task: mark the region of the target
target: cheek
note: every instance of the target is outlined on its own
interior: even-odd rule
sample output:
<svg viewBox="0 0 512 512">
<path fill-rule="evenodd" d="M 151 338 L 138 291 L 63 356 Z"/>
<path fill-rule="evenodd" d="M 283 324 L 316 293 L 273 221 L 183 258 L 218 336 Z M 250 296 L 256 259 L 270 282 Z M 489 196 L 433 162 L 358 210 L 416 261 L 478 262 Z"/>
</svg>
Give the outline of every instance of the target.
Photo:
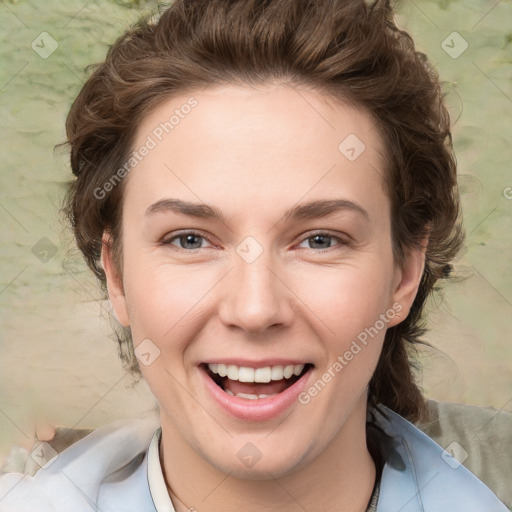
<svg viewBox="0 0 512 512">
<path fill-rule="evenodd" d="M 128 313 L 130 317 L 132 333 L 135 344 L 142 339 L 147 338 L 154 340 L 158 344 L 158 340 L 169 339 L 175 339 L 177 344 L 184 344 L 187 338 L 193 335 L 192 331 L 185 336 L 184 329 L 190 331 L 191 325 L 199 312 L 208 301 L 209 293 L 215 285 L 217 274 L 211 269 L 204 269 L 200 271 L 175 265 L 151 264 L 151 258 L 138 258 L 132 257 L 127 259 L 125 268 L 130 270 L 125 274 L 125 291 L 127 299 Z"/>
<path fill-rule="evenodd" d="M 336 265 L 305 263 L 283 267 L 280 272 L 282 280 L 287 286 L 283 288 L 276 279 L 274 292 L 279 299 L 294 303 L 297 314 L 294 321 L 300 323 L 308 322 L 314 331 L 327 339 L 333 338 L 343 345 L 355 338 L 366 328 L 373 326 L 380 315 L 388 309 L 391 288 L 391 252 L 373 249 L 348 257 L 346 263 Z M 166 340 L 174 340 L 171 345 L 177 348 L 185 346 L 201 328 L 200 318 L 219 307 L 218 300 L 222 289 L 229 289 L 230 275 L 223 280 L 226 268 L 203 263 L 195 265 L 191 264 L 162 263 L 162 259 L 126 246 L 124 284 L 133 338 L 136 345 L 143 339 Z"/>
<path fill-rule="evenodd" d="M 386 282 L 360 278 L 360 279 L 341 279 L 336 283 L 331 283 L 329 298 L 327 293 L 317 295 L 315 311 L 321 319 L 316 328 L 318 334 L 321 324 L 323 331 L 322 343 L 325 354 L 314 380 L 301 397 L 302 403 L 308 403 L 314 400 L 319 412 L 325 419 L 325 425 L 333 430 L 345 421 L 347 413 L 363 395 L 374 372 L 380 356 L 386 331 L 396 311 L 387 307 Z"/>
<path fill-rule="evenodd" d="M 371 262 L 371 258 L 366 258 L 367 264 L 361 263 L 336 269 L 332 268 L 318 268 L 295 277 L 293 287 L 296 294 L 337 336 L 344 338 L 357 335 L 361 330 L 374 324 L 381 314 L 386 312 L 390 305 L 392 285 L 391 274 L 386 272 L 387 265 L 384 261 Z"/>
<path fill-rule="evenodd" d="M 309 274 L 296 283 L 299 291 L 297 295 L 308 298 L 304 301 L 307 306 L 304 310 L 310 319 L 312 332 L 321 337 L 325 355 L 319 368 L 317 387 L 311 390 L 313 396 L 326 386 L 331 390 L 319 400 L 318 405 L 323 402 L 328 416 L 337 411 L 340 404 L 347 403 L 362 393 L 372 376 L 380 355 L 386 331 L 398 312 L 391 306 L 392 286 L 391 274 L 386 272 L 386 268 L 392 268 L 390 262 L 385 259 L 371 258 L 365 259 L 366 264 L 362 264 L 362 258 L 359 265 L 337 269 L 325 269 Z M 335 413 L 332 421 L 340 420 Z M 315 315 L 306 312 L 311 310 Z"/>
</svg>

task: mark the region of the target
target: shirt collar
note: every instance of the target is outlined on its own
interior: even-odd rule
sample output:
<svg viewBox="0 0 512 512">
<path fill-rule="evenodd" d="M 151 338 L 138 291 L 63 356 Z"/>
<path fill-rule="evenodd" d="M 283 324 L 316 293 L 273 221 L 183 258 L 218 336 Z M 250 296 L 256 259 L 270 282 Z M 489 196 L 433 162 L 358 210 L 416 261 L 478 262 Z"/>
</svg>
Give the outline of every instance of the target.
<svg viewBox="0 0 512 512">
<path fill-rule="evenodd" d="M 374 420 L 382 435 L 379 445 L 385 460 L 379 491 L 377 510 L 400 510 L 404 512 L 422 512 L 426 510 L 437 510 L 440 503 L 447 505 L 453 510 L 486 510 L 494 512 L 506 512 L 507 508 L 487 486 L 462 465 L 457 466 L 456 471 L 444 449 L 415 426 L 401 416 L 384 406 L 380 406 L 374 413 Z M 153 500 L 156 512 L 176 512 L 168 493 L 160 461 L 159 451 L 161 436 L 161 427 L 154 434 L 148 450 L 148 481 L 150 493 Z"/>
<path fill-rule="evenodd" d="M 159 452 L 161 436 L 161 427 L 159 427 L 154 434 L 148 449 L 148 481 L 150 493 L 156 510 L 156 512 L 176 512 L 172 502 L 169 496 L 167 486 L 164 478 L 160 460 Z M 374 512 L 376 509 L 379 492 L 380 483 L 378 479 L 370 501 L 369 507 L 367 512 Z"/>
<path fill-rule="evenodd" d="M 159 427 L 154 434 L 148 450 L 148 481 L 150 493 L 157 512 L 176 512 L 168 492 L 163 473 L 160 460 L 159 451 L 161 436 L 161 427 Z"/>
<path fill-rule="evenodd" d="M 507 512 L 507 508 L 487 486 L 465 467 L 456 461 L 453 456 L 413 424 L 387 407 L 380 405 L 375 411 L 375 419 L 384 434 L 381 448 L 384 452 L 385 464 L 381 480 L 378 511 L 393 510 L 405 512 L 421 512 L 433 510 L 470 511 Z"/>
</svg>

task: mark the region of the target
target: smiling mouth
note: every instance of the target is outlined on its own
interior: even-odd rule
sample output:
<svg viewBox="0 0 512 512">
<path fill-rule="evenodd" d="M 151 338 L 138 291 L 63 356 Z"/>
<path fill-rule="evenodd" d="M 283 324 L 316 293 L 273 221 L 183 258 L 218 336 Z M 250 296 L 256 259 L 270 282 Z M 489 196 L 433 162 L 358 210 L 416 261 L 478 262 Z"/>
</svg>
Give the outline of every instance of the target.
<svg viewBox="0 0 512 512">
<path fill-rule="evenodd" d="M 314 367 L 312 363 L 280 366 L 270 366 L 262 368 L 239 367 L 234 365 L 216 364 L 203 364 L 201 365 L 208 375 L 223 391 L 229 395 L 252 400 L 257 400 L 267 398 L 281 393 L 287 389 L 300 379 Z"/>
</svg>

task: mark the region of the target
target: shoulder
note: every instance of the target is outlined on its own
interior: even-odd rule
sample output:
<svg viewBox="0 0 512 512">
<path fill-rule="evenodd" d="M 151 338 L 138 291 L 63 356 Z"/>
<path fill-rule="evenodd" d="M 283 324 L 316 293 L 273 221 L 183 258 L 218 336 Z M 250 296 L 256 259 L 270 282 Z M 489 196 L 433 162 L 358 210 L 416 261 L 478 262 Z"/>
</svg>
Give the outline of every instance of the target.
<svg viewBox="0 0 512 512">
<path fill-rule="evenodd" d="M 118 421 L 90 432 L 59 453 L 48 443 L 37 443 L 29 457 L 36 461 L 40 467 L 34 475 L 15 473 L 0 475 L 0 512 L 36 511 L 43 512 L 49 511 L 58 512 L 72 510 L 76 512 L 88 512 L 95 509 L 91 504 L 99 503 L 102 497 L 109 497 L 102 508 L 105 512 L 109 509 L 113 496 L 131 497 L 128 503 L 133 503 L 134 507 L 147 505 L 148 494 L 145 464 L 147 450 L 158 424 L 155 419 Z M 150 510 L 146 507 L 141 509 Z"/>
<path fill-rule="evenodd" d="M 430 420 L 416 426 L 453 456 L 462 464 L 493 490 L 502 501 L 512 507 L 512 411 L 504 410 L 498 410 L 492 407 L 483 407 L 452 402 L 441 402 L 433 400 L 428 400 L 430 415 Z"/>
<path fill-rule="evenodd" d="M 375 414 L 376 423 L 382 430 L 383 435 L 381 443 L 384 449 L 385 464 L 382 477 L 380 501 L 384 509 L 402 509 L 406 511 L 438 511 L 440 506 L 444 509 L 478 512 L 485 510 L 489 512 L 506 511 L 506 499 L 499 499 L 495 492 L 459 461 L 460 453 L 452 446 L 445 449 L 435 440 L 404 418 L 384 406 L 379 406 Z M 432 418 L 432 426 L 438 421 Z"/>
</svg>

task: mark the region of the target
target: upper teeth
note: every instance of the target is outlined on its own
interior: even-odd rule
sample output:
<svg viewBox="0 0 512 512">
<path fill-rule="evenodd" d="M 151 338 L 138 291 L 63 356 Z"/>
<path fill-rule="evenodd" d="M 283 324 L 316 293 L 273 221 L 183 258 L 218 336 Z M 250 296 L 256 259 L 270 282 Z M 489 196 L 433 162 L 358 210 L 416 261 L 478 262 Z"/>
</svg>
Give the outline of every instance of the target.
<svg viewBox="0 0 512 512">
<path fill-rule="evenodd" d="M 208 368 L 214 373 L 223 377 L 227 376 L 230 380 L 236 380 L 242 382 L 250 382 L 267 383 L 273 380 L 280 380 L 284 378 L 289 378 L 293 375 L 297 376 L 301 374 L 304 368 L 304 364 L 281 366 L 271 366 L 256 369 L 248 367 L 239 367 L 235 365 L 215 364 L 208 364 Z"/>
</svg>

